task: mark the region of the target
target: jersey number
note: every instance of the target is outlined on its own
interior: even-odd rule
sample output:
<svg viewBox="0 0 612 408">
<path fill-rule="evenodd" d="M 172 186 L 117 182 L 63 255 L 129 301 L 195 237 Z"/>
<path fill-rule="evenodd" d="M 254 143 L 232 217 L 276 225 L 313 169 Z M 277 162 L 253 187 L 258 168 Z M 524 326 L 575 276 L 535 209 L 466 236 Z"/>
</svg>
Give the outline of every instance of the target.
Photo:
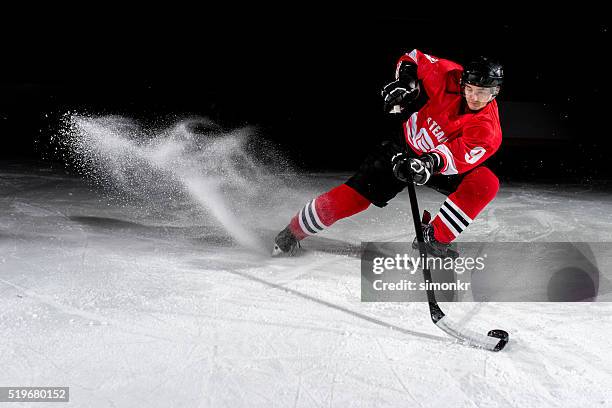
<svg viewBox="0 0 612 408">
<path fill-rule="evenodd" d="M 479 160 L 486 152 L 486 150 L 482 147 L 474 147 L 470 152 L 465 154 L 465 161 L 470 164 L 473 164 Z"/>
</svg>

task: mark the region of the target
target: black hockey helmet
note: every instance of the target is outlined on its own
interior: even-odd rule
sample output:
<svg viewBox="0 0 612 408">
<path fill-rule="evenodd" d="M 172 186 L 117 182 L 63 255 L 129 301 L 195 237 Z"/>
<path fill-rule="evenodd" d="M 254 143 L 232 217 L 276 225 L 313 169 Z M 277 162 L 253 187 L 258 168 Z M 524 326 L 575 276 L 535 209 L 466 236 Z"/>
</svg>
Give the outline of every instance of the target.
<svg viewBox="0 0 612 408">
<path fill-rule="evenodd" d="M 503 81 L 503 68 L 500 63 L 489 58 L 481 56 L 467 64 L 464 68 L 461 78 L 461 84 L 468 84 L 481 87 L 497 87 L 502 85 Z"/>
</svg>

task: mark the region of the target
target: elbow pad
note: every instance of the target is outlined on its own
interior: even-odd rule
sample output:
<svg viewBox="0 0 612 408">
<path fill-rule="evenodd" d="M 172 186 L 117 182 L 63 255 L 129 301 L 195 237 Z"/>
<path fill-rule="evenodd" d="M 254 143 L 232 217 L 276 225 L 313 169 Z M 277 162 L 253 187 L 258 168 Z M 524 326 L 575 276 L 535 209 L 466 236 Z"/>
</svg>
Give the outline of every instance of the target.
<svg viewBox="0 0 612 408">
<path fill-rule="evenodd" d="M 417 66 L 414 64 L 409 62 L 403 61 L 401 64 L 397 73 L 397 79 L 404 85 L 409 89 L 418 88 L 419 86 L 418 81 L 417 70 Z"/>
</svg>

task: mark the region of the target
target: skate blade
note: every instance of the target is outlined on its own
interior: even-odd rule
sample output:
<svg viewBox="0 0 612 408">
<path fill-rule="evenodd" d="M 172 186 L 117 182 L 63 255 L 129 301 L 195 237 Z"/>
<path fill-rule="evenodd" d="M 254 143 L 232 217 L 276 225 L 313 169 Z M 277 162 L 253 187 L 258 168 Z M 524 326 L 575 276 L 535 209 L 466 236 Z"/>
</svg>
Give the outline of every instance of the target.
<svg viewBox="0 0 612 408">
<path fill-rule="evenodd" d="M 295 256 L 298 252 L 298 247 L 291 249 L 293 250 L 287 251 L 283 251 L 276 243 L 271 254 L 272 257 L 291 257 Z"/>
<path fill-rule="evenodd" d="M 271 256 L 274 257 L 288 256 L 289 254 L 285 252 L 284 253 L 278 245 L 275 245 L 272 251 Z"/>
</svg>

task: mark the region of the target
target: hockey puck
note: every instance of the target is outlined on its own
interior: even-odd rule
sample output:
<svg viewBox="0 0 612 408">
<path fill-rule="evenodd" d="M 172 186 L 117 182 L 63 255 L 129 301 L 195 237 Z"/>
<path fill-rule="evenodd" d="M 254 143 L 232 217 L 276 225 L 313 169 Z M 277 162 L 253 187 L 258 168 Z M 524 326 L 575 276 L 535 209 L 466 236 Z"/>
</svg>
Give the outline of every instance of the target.
<svg viewBox="0 0 612 408">
<path fill-rule="evenodd" d="M 490 337 L 499 338 L 500 340 L 496 346 L 495 347 L 493 351 L 499 351 L 503 349 L 508 342 L 509 340 L 509 335 L 506 331 L 499 329 L 489 330 L 488 335 Z"/>
</svg>

